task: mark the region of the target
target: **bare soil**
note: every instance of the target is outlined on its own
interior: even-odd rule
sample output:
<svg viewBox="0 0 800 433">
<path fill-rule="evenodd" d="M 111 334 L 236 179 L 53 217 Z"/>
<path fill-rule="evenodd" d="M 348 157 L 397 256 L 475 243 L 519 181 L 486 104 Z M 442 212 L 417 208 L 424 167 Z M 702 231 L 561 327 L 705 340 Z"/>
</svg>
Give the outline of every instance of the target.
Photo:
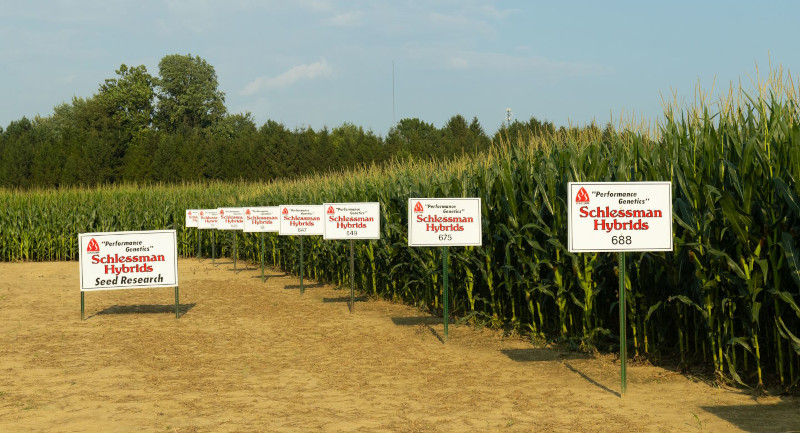
<svg viewBox="0 0 800 433">
<path fill-rule="evenodd" d="M 360 297 L 352 313 L 348 309 L 349 291 L 307 280 L 305 294 L 300 294 L 298 278 L 269 269 L 267 282 L 260 281 L 260 269 L 239 262 L 236 271 L 230 261 L 180 260 L 180 320 L 175 317 L 173 288 L 86 292 L 86 320 L 81 321 L 77 263 L 0 263 L 0 432 L 119 432 L 255 432 L 372 431 L 389 432 L 740 432 L 800 432 L 800 400 L 787 397 L 754 397 L 746 391 L 717 387 L 668 370 L 646 365 L 628 366 L 628 392 L 620 398 L 619 361 L 612 355 L 592 356 L 536 347 L 521 338 L 505 337 L 498 331 L 451 325 L 445 344 L 442 321 L 412 307 Z"/>
</svg>

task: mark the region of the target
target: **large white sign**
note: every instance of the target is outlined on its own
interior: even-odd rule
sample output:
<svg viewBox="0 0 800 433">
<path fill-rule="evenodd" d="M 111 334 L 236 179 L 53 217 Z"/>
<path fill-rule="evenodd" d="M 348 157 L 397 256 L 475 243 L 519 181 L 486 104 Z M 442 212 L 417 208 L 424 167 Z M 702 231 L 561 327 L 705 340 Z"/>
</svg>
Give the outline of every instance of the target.
<svg viewBox="0 0 800 433">
<path fill-rule="evenodd" d="M 325 211 L 324 230 L 324 239 L 336 240 L 337 239 L 380 239 L 380 204 L 377 202 L 363 202 L 361 203 L 327 203 L 323 205 Z"/>
<path fill-rule="evenodd" d="M 482 246 L 482 231 L 481 198 L 410 198 L 408 204 L 408 245 L 413 247 L 434 246 Z"/>
<path fill-rule="evenodd" d="M 219 217 L 217 209 L 200 209 L 199 212 L 200 218 L 199 216 L 198 229 L 217 229 L 219 221 Z"/>
<path fill-rule="evenodd" d="M 244 226 L 244 212 L 242 208 L 233 208 L 227 207 L 225 208 L 218 208 L 217 210 L 219 218 L 217 229 L 220 230 L 243 230 Z"/>
<path fill-rule="evenodd" d="M 671 182 L 570 182 L 568 186 L 568 250 L 572 252 L 654 251 L 672 251 L 673 247 Z"/>
<path fill-rule="evenodd" d="M 80 286 L 83 291 L 154 287 L 178 287 L 177 246 L 176 230 L 160 230 L 153 231 L 84 233 L 79 236 Z"/>
<path fill-rule="evenodd" d="M 186 212 L 185 223 L 185 227 L 189 228 L 192 227 L 198 227 L 199 223 L 199 209 L 187 209 Z"/>
<path fill-rule="evenodd" d="M 280 214 L 279 235 L 324 235 L 324 227 L 323 222 L 324 214 L 322 205 L 280 205 Z"/>
<path fill-rule="evenodd" d="M 270 206 L 268 207 L 246 207 L 244 212 L 245 216 L 244 223 L 244 232 L 279 232 L 279 213 L 280 211 L 278 206 Z"/>
</svg>

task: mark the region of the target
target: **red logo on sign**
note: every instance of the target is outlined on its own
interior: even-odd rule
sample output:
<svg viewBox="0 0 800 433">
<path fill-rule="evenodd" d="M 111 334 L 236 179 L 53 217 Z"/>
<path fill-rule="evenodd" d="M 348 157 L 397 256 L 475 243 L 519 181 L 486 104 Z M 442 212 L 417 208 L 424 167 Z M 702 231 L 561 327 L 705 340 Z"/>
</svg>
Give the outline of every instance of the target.
<svg viewBox="0 0 800 433">
<path fill-rule="evenodd" d="M 224 215 L 224 210 L 222 209 L 220 209 L 220 215 Z"/>
<path fill-rule="evenodd" d="M 423 207 L 420 202 L 417 202 L 415 206 L 414 207 L 414 211 L 417 212 L 422 212 L 424 211 Z"/>
<path fill-rule="evenodd" d="M 331 206 L 330 205 L 327 211 L 328 214 L 334 214 L 335 212 L 333 207 Z"/>
<path fill-rule="evenodd" d="M 589 201 L 589 196 L 585 189 L 581 187 L 577 194 L 575 199 L 576 203 L 588 203 Z"/>
<path fill-rule="evenodd" d="M 87 252 L 99 252 L 99 245 L 96 240 L 92 238 L 89 243 L 87 248 Z"/>
<path fill-rule="evenodd" d="M 282 214 L 287 215 L 288 215 L 288 208 L 283 208 L 282 213 Z"/>
<path fill-rule="evenodd" d="M 192 216 L 192 211 L 188 211 L 188 215 L 191 216 Z"/>
<path fill-rule="evenodd" d="M 204 214 L 204 213 L 202 210 L 200 213 L 200 216 L 203 216 Z"/>
<path fill-rule="evenodd" d="M 246 209 L 246 215 L 250 215 L 251 214 L 250 209 Z"/>
</svg>

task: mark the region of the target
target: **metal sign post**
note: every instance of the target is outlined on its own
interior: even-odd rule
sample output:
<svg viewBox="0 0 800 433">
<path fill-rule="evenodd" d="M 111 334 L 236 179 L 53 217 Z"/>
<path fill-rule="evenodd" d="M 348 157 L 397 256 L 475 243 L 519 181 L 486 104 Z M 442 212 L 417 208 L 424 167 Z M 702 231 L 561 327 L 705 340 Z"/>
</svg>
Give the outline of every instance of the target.
<svg viewBox="0 0 800 433">
<path fill-rule="evenodd" d="M 264 277 L 265 259 L 265 236 L 264 232 L 261 232 L 261 279 L 263 283 L 265 281 Z"/>
<path fill-rule="evenodd" d="M 324 234 L 324 240 L 349 240 L 350 248 L 349 264 L 350 268 L 350 312 L 353 313 L 355 300 L 354 291 L 355 274 L 354 269 L 354 239 L 367 240 L 380 239 L 380 202 L 356 202 L 354 203 L 326 203 L 322 205 L 325 211 Z"/>
<path fill-rule="evenodd" d="M 449 272 L 448 268 L 449 246 L 482 246 L 482 225 L 481 198 L 410 198 L 408 202 L 408 245 L 412 247 L 444 247 L 442 251 L 442 293 L 444 336 L 443 340 L 447 341 L 449 334 Z"/>
<path fill-rule="evenodd" d="M 304 277 L 303 260 L 303 236 L 301 236 L 300 239 L 300 246 L 299 250 L 300 256 L 300 291 L 301 295 L 304 294 L 304 285 L 303 281 Z"/>
<path fill-rule="evenodd" d="M 672 251 L 673 247 L 671 182 L 569 182 L 568 187 L 568 250 L 573 253 L 596 252 L 618 252 L 620 335 L 620 363 L 621 397 L 625 395 L 627 384 L 627 353 L 626 322 L 627 306 L 625 298 L 626 278 L 625 252 Z"/>
<path fill-rule="evenodd" d="M 443 249 L 443 305 L 444 327 L 444 339 L 447 340 L 448 338 L 449 309 L 448 294 L 448 265 L 449 247 L 445 246 Z"/>
<path fill-rule="evenodd" d="M 618 255 L 619 277 L 619 309 L 620 331 L 620 351 L 621 373 L 621 396 L 624 396 L 626 389 L 626 363 L 627 353 L 626 330 L 626 317 L 627 307 L 625 297 L 625 283 L 626 277 L 625 254 L 624 252 L 619 252 Z"/>
<path fill-rule="evenodd" d="M 295 236 L 300 236 L 300 246 L 299 250 L 300 256 L 300 293 L 304 294 L 303 241 L 303 237 L 307 236 L 324 234 L 323 220 L 324 214 L 322 205 L 281 205 L 279 219 L 279 235 L 284 236 L 292 235 Z"/>
<path fill-rule="evenodd" d="M 229 230 L 233 231 L 232 237 L 233 239 L 233 251 L 231 252 L 234 268 L 236 271 L 237 257 L 237 240 L 236 231 L 243 230 L 245 217 L 244 210 L 243 208 L 238 208 L 227 207 L 223 208 L 217 208 L 217 211 L 219 218 L 217 229 L 222 230 Z"/>
<path fill-rule="evenodd" d="M 353 239 L 350 239 L 350 255 L 349 259 L 350 271 L 350 279 L 349 283 L 350 287 L 350 312 L 353 313 L 354 311 L 354 304 L 355 300 L 354 295 L 354 243 Z"/>
<path fill-rule="evenodd" d="M 261 281 L 265 282 L 265 232 L 277 232 L 279 219 L 279 207 L 276 206 L 268 207 L 244 207 L 244 221 L 242 229 L 244 233 L 261 233 Z"/>
</svg>

